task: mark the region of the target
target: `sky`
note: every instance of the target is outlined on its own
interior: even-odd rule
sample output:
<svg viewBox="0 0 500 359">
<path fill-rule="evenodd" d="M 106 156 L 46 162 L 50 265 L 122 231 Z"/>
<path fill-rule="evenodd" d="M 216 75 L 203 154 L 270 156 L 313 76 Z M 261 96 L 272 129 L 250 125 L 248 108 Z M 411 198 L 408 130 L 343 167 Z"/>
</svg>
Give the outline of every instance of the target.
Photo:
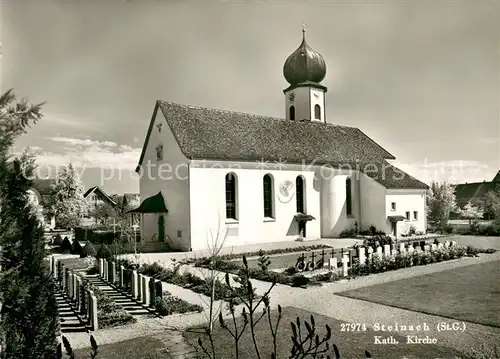
<svg viewBox="0 0 500 359">
<path fill-rule="evenodd" d="M 71 162 L 78 168 L 86 189 L 98 184 L 109 193 L 139 192 L 138 177 L 134 174 L 156 99 L 179 103 L 280 117 L 285 117 L 283 89 L 287 87 L 282 71 L 285 60 L 300 44 L 304 22 L 309 45 L 323 55 L 327 65 L 327 74 L 323 84 L 328 87 L 326 102 L 329 123 L 358 127 L 396 157 L 394 164 L 422 181 L 447 180 L 453 183 L 491 180 L 500 167 L 500 6 L 498 1 L 267 1 L 58 0 L 2 0 L 1 34 L 2 43 L 1 72 L 2 92 L 12 87 L 17 95 L 34 103 L 47 102 L 43 107 L 44 118 L 17 141 L 15 151 L 19 152 L 28 146 L 36 152 L 41 176 L 54 176 L 56 167 Z"/>
</svg>

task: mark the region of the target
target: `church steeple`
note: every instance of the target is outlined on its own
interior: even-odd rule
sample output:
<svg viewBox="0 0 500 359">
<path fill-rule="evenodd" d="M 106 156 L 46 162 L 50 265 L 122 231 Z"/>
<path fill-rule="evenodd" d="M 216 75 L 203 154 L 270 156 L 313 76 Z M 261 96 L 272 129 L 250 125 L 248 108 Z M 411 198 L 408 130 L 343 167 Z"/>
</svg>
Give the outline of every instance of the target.
<svg viewBox="0 0 500 359">
<path fill-rule="evenodd" d="M 326 122 L 324 110 L 325 108 L 325 95 L 327 88 L 321 84 L 326 75 L 326 65 L 323 56 L 309 46 L 306 40 L 306 34 L 305 26 L 303 26 L 302 33 L 302 41 L 298 48 L 286 59 L 283 69 L 283 74 L 285 78 L 290 85 L 284 92 L 286 97 L 286 109 L 287 113 L 286 118 L 292 120 L 304 120 Z"/>
</svg>

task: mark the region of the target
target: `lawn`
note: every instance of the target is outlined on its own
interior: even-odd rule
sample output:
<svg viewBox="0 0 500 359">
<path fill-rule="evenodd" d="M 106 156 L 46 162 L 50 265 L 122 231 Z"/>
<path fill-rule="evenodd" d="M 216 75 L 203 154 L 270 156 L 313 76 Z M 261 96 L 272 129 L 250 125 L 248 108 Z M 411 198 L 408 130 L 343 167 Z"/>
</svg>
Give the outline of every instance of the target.
<svg viewBox="0 0 500 359">
<path fill-rule="evenodd" d="M 494 261 L 431 274 L 362 288 L 336 294 L 415 311 L 497 327 L 500 327 L 500 313 L 498 309 L 498 297 L 500 293 L 500 261 Z"/>
<path fill-rule="evenodd" d="M 166 350 L 163 344 L 159 339 L 148 337 L 140 337 L 137 338 L 110 344 L 99 345 L 97 359 L 144 359 L 171 359 L 171 357 Z M 90 358 L 90 348 L 86 348 L 84 349 L 80 349 L 74 350 L 76 358 L 86 359 Z"/>
<path fill-rule="evenodd" d="M 405 344 L 405 338 L 393 335 L 401 344 L 397 345 L 374 345 L 374 332 L 370 330 L 363 332 L 340 332 L 341 322 L 334 319 L 319 315 L 314 315 L 316 326 L 321 338 L 325 331 L 325 325 L 328 324 L 332 330 L 332 338 L 329 343 L 335 343 L 338 347 L 342 358 L 364 358 L 364 351 L 368 350 L 374 358 L 382 359 L 398 359 L 403 358 L 410 359 L 433 358 L 454 358 L 461 354 L 452 349 L 433 344 L 425 345 L 415 345 Z M 298 315 L 302 320 L 310 318 L 310 313 L 293 307 L 285 307 L 283 311 L 283 317 L 278 332 L 277 344 L 278 350 L 278 359 L 284 359 L 290 356 L 292 332 L 290 322 L 295 321 Z M 226 359 L 235 358 L 232 339 L 225 330 L 221 329 L 217 322 L 215 326 L 215 345 L 218 354 L 217 358 Z M 272 348 L 272 338 L 267 320 L 263 320 L 256 325 L 256 336 L 262 358 L 269 359 Z M 248 329 L 240 341 L 240 359 L 255 359 L 256 357 L 251 337 Z M 197 341 L 201 334 L 186 331 L 185 336 L 191 344 L 197 348 Z M 198 358 L 204 358 L 200 349 Z M 278 312 L 273 312 L 272 316 L 274 319 Z M 208 343 L 207 339 L 203 339 L 204 344 Z M 306 331 L 302 324 L 302 332 Z"/>
</svg>

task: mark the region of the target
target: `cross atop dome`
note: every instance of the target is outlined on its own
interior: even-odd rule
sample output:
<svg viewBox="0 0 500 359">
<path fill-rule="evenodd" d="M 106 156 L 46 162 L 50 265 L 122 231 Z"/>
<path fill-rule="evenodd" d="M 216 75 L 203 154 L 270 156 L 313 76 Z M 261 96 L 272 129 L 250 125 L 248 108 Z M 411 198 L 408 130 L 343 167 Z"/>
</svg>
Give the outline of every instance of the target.
<svg viewBox="0 0 500 359">
<path fill-rule="evenodd" d="M 308 81 L 319 83 L 323 80 L 326 74 L 326 65 L 322 56 L 308 45 L 305 38 L 305 23 L 302 27 L 303 38 L 301 43 L 297 49 L 286 59 L 283 69 L 283 73 L 286 80 L 292 85 L 296 85 Z"/>
</svg>

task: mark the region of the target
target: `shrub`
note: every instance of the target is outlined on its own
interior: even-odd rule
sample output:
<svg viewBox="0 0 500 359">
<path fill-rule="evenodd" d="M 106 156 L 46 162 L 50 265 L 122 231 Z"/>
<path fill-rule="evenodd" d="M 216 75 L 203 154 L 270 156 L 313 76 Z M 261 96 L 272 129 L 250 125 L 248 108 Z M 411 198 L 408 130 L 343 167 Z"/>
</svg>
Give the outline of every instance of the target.
<svg viewBox="0 0 500 359">
<path fill-rule="evenodd" d="M 468 246 L 466 252 L 467 250 L 467 256 L 473 257 L 478 256 L 479 250 L 470 246 Z"/>
<path fill-rule="evenodd" d="M 354 263 L 349 269 L 348 274 L 352 276 L 359 276 L 369 274 L 368 266 L 364 264 L 357 262 L 358 263 Z"/>
<path fill-rule="evenodd" d="M 367 235 L 371 236 L 378 235 L 385 235 L 385 232 L 377 229 L 375 226 L 371 225 L 370 225 L 368 230 L 361 231 L 360 234 L 363 235 Z"/>
<path fill-rule="evenodd" d="M 97 252 L 96 257 L 99 258 L 105 259 L 108 261 L 112 260 L 113 258 L 112 253 L 108 246 L 105 244 L 101 245 L 101 246 Z"/>
<path fill-rule="evenodd" d="M 271 261 L 267 255 L 266 256 L 263 250 L 259 250 L 259 254 L 258 263 L 259 268 L 264 272 L 268 270 L 268 268 L 271 263 Z"/>
<path fill-rule="evenodd" d="M 155 277 L 166 269 L 166 268 L 162 266 L 157 262 L 155 262 L 151 264 L 144 264 L 138 269 L 139 273 L 143 274 L 148 276 Z"/>
<path fill-rule="evenodd" d="M 294 274 L 291 278 L 291 286 L 296 287 L 303 287 L 310 283 L 310 279 L 300 274 Z"/>
<path fill-rule="evenodd" d="M 53 238 L 53 245 L 56 246 L 61 246 L 61 243 L 62 245 L 63 240 L 62 236 L 60 234 L 56 234 Z"/>
<path fill-rule="evenodd" d="M 394 241 L 391 237 L 384 234 L 377 234 L 372 237 L 368 238 L 365 239 L 363 244 L 365 245 L 363 246 L 369 246 L 373 248 L 375 248 L 378 246 L 382 246 L 388 244 L 393 244 Z"/>
<path fill-rule="evenodd" d="M 86 273 L 89 275 L 92 275 L 99 274 L 99 265 L 97 261 L 96 261 L 93 266 L 88 269 L 87 269 Z"/>
<path fill-rule="evenodd" d="M 121 233 L 119 232 L 114 232 L 111 230 L 89 230 L 89 232 L 87 235 L 87 240 L 88 240 L 94 243 L 103 244 L 112 244 L 115 239 L 120 237 Z"/>
<path fill-rule="evenodd" d="M 82 258 L 90 256 L 96 256 L 97 252 L 95 248 L 92 244 L 93 243 L 88 242 L 83 248 L 81 252 L 81 258 Z"/>
<path fill-rule="evenodd" d="M 349 229 L 347 229 L 342 231 L 339 235 L 340 238 L 353 238 L 357 237 L 357 233 L 355 229 L 353 228 Z"/>
<path fill-rule="evenodd" d="M 75 240 L 73 240 L 71 251 L 72 254 L 81 255 L 79 256 L 83 257 L 83 249 L 79 241 Z"/>
<path fill-rule="evenodd" d="M 492 236 L 500 236 L 500 226 L 490 225 L 482 227 L 481 226 L 478 232 L 479 235 Z"/>
<path fill-rule="evenodd" d="M 291 266 L 285 269 L 284 273 L 288 275 L 292 275 L 297 273 L 297 270 L 295 266 Z"/>
<path fill-rule="evenodd" d="M 204 310 L 201 306 L 189 303 L 177 297 L 172 296 L 168 293 L 164 293 L 161 297 L 157 297 L 155 301 L 155 308 L 158 313 L 163 316 L 170 315 L 176 313 L 198 312 L 202 312 Z"/>
<path fill-rule="evenodd" d="M 138 267 L 138 265 L 130 260 L 128 259 L 118 259 L 117 261 L 117 265 L 120 266 L 120 265 L 124 266 L 125 269 L 130 270 L 136 270 Z"/>
<path fill-rule="evenodd" d="M 470 230 L 471 234 L 478 234 L 480 230 L 480 226 L 478 221 L 473 221 L 472 223 L 471 221 Z"/>
<path fill-rule="evenodd" d="M 456 233 L 456 229 L 454 227 L 447 225 L 443 230 L 444 233 L 448 234 L 452 234 Z"/>
<path fill-rule="evenodd" d="M 64 237 L 63 241 L 61 243 L 60 248 L 63 253 L 70 253 L 72 250 L 72 244 L 68 237 Z"/>
<path fill-rule="evenodd" d="M 110 245 L 109 244 L 109 248 L 112 254 L 112 256 L 120 255 L 125 253 L 125 249 L 119 243 L 115 242 Z"/>
</svg>

